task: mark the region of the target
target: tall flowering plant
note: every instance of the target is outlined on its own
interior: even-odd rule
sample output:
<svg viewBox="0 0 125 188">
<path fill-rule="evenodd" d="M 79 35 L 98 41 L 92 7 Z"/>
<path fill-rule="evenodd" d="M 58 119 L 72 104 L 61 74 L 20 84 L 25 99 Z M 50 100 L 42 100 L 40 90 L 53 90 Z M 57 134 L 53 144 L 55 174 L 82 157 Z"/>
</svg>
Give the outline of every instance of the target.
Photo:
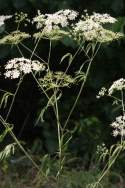
<svg viewBox="0 0 125 188">
<path fill-rule="evenodd" d="M 115 40 L 119 40 L 124 37 L 122 33 L 118 33 L 112 31 L 105 26 L 113 24 L 118 20 L 107 14 L 94 13 L 90 16 L 86 10 L 82 16 L 77 12 L 73 10 L 65 9 L 67 10 L 61 10 L 52 14 L 41 14 L 40 10 L 37 15 L 31 20 L 31 23 L 36 26 L 37 32 L 31 36 L 30 34 L 20 30 L 20 24 L 25 21 L 28 22 L 27 15 L 19 14 L 21 15 L 16 14 L 16 22 L 18 25 L 16 31 L 9 33 L 5 31 L 6 35 L 0 39 L 0 44 L 3 45 L 8 44 L 15 45 L 19 52 L 19 56 L 9 60 L 4 67 L 4 73 L 5 79 L 15 79 L 19 80 L 15 94 L 5 93 L 2 102 L 10 96 L 12 97 L 12 101 L 6 117 L 4 119 L 0 114 L 0 120 L 1 122 L 11 135 L 20 148 L 31 161 L 40 172 L 39 166 L 35 163 L 31 157 L 23 147 L 14 134 L 12 129 L 9 128 L 8 118 L 11 112 L 14 102 L 17 93 L 19 89 L 25 75 L 30 74 L 32 75 L 36 83 L 45 95 L 48 101 L 44 109 L 43 108 L 38 119 L 42 117 L 42 118 L 49 105 L 53 108 L 57 125 L 58 145 L 58 151 L 57 153 L 59 161 L 59 166 L 56 176 L 58 179 L 61 176 L 65 162 L 66 158 L 65 153 L 65 147 L 71 139 L 70 136 L 66 141 L 64 138 L 68 131 L 68 123 L 71 116 L 77 104 L 79 98 L 86 82 L 94 59 L 103 43 L 110 43 Z M 68 65 L 65 71 L 55 71 L 51 70 L 50 66 L 51 62 L 51 55 L 52 45 L 53 41 L 61 41 L 67 37 L 75 43 L 76 43 L 77 49 L 75 54 L 68 53 L 63 56 L 60 61 L 60 65 L 64 60 L 68 59 Z M 59 109 L 58 102 L 63 94 L 62 87 L 67 87 L 69 88 L 73 85 L 78 83 L 82 84 L 71 109 L 68 113 L 64 124 L 63 125 L 60 119 L 60 113 Z M 40 57 L 35 53 L 37 47 L 41 39 L 49 40 L 49 45 L 47 61 Z M 113 134 L 114 136 L 121 135 L 123 139 L 124 132 L 124 128 L 123 122 L 125 121 L 124 114 L 122 116 L 118 117 L 115 122 L 110 125 L 114 128 Z M 76 57 L 77 56 L 82 54 L 86 56 L 87 60 L 80 65 L 74 72 L 73 76 L 68 74 L 68 70 Z M 114 90 L 122 90 L 124 83 L 124 79 L 116 82 L 111 87 L 108 92 L 108 95 L 111 96 Z M 22 41 L 29 38 L 35 39 L 35 46 L 32 50 L 27 47 Z M 20 46 L 31 52 L 31 56 L 29 58 L 25 58 L 21 50 Z M 3 26 L 5 20 L 10 18 L 10 16 L 0 16 L 0 22 Z M 106 172 L 104 171 L 97 183 L 89 186 L 95 187 L 99 184 Z M 97 97 L 100 98 L 101 95 L 106 93 L 106 89 L 102 88 Z M 82 71 L 85 64 L 87 64 L 86 72 Z M 111 158 L 110 159 L 111 161 L 110 166 L 108 166 L 106 170 L 113 164 Z M 121 144 L 123 144 L 123 140 L 122 138 Z M 122 106 L 124 107 L 122 99 Z M 123 83 L 123 86 L 119 85 Z"/>
</svg>

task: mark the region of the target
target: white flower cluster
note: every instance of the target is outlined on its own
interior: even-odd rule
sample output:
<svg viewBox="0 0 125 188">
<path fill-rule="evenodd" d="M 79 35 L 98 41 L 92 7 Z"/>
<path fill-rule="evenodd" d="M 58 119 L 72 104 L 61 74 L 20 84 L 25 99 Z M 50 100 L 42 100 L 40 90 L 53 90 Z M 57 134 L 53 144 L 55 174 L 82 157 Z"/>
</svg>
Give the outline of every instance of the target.
<svg viewBox="0 0 125 188">
<path fill-rule="evenodd" d="M 93 13 L 93 15 L 89 16 L 87 12 L 85 17 L 84 15 L 78 22 L 77 22 L 73 28 L 75 35 L 79 34 L 87 41 L 91 41 L 95 40 L 101 42 L 106 42 L 111 41 L 119 38 L 123 36 L 119 33 L 115 33 L 111 31 L 104 28 L 103 25 L 107 23 L 115 23 L 117 20 L 109 15 L 110 14 L 105 14 Z"/>
<path fill-rule="evenodd" d="M 109 15 L 110 14 L 103 14 L 95 13 L 94 11 L 93 15 L 90 16 L 90 19 L 94 21 L 102 24 L 111 23 L 115 23 L 117 20 Z"/>
<path fill-rule="evenodd" d="M 12 17 L 11 15 L 6 15 L 8 16 L 2 15 L 0 17 L 0 26 L 4 25 L 5 20 L 6 20 Z"/>
<path fill-rule="evenodd" d="M 102 26 L 97 22 L 96 22 L 92 19 L 87 19 L 85 20 L 81 20 L 77 23 L 76 24 L 74 28 L 74 29 L 76 32 L 79 31 L 85 32 L 89 32 L 93 30 L 97 30 L 102 29 Z"/>
<path fill-rule="evenodd" d="M 100 144 L 102 145 L 97 145 L 97 149 L 96 154 L 100 155 L 108 153 L 108 150 L 105 144 L 105 143 Z"/>
<path fill-rule="evenodd" d="M 33 60 L 27 59 L 23 57 L 21 58 L 15 58 L 7 62 L 7 65 L 6 63 L 5 68 L 6 72 L 4 73 L 5 77 L 5 78 L 9 78 L 14 79 L 19 78 L 21 74 L 27 74 L 33 71 L 44 71 L 46 69 L 45 65 L 36 60 Z"/>
<path fill-rule="evenodd" d="M 109 95 L 112 95 L 114 91 L 121 91 L 125 89 L 125 79 L 122 78 L 118 80 L 113 83 L 109 89 L 108 92 Z"/>
<path fill-rule="evenodd" d="M 114 138 L 115 137 L 119 136 L 117 135 L 121 136 L 125 136 L 125 115 L 123 116 L 118 116 L 115 121 L 111 124 L 111 127 L 114 129 L 112 135 L 113 133 Z"/>
<path fill-rule="evenodd" d="M 73 10 L 65 9 L 67 10 L 61 10 L 52 14 L 41 14 L 38 10 L 38 15 L 34 18 L 33 19 L 33 23 L 36 23 L 37 29 L 40 29 L 40 32 L 35 35 L 34 36 L 34 37 L 39 38 L 41 37 L 50 38 L 54 40 L 62 38 L 66 36 L 72 37 L 78 42 L 85 40 L 83 41 L 95 41 L 103 43 L 104 42 L 110 42 L 119 38 L 123 37 L 123 34 L 114 32 L 104 28 L 104 24 L 108 23 L 112 24 L 116 22 L 117 20 L 109 15 L 110 14 L 105 14 L 93 13 L 90 17 L 86 11 L 85 14 L 86 15 L 82 15 L 80 20 L 77 21 L 78 16 L 78 12 L 77 12 Z M 59 36 L 59 37 L 56 36 L 60 35 Z"/>
<path fill-rule="evenodd" d="M 97 96 L 95 97 L 98 99 L 104 96 L 107 90 L 105 87 L 102 87 Z"/>
<path fill-rule="evenodd" d="M 69 21 L 71 21 L 75 20 L 75 19 L 78 15 L 78 13 L 77 12 L 72 10 L 67 9 L 65 10 L 61 10 L 57 12 L 56 12 L 53 14 L 41 14 L 39 10 L 38 15 L 39 16 L 37 16 L 33 19 L 34 20 L 32 21 L 37 23 L 37 28 L 39 29 L 43 29 L 41 30 L 45 33 L 50 33 L 54 30 L 55 30 L 66 27 L 69 25 Z"/>
</svg>

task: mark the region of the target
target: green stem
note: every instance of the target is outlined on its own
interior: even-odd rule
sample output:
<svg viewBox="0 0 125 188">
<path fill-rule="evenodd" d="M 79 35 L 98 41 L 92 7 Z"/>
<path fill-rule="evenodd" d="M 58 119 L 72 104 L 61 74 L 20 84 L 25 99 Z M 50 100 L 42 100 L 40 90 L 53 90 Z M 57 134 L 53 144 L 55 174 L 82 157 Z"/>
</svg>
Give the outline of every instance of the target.
<svg viewBox="0 0 125 188">
<path fill-rule="evenodd" d="M 15 93 L 13 94 L 13 98 L 10 106 L 8 112 L 6 116 L 5 121 L 7 121 L 9 117 L 11 111 L 15 100 L 17 94 L 21 84 L 23 80 L 24 75 L 21 79 L 20 77 L 20 80 L 16 89 Z"/>
<path fill-rule="evenodd" d="M 112 160 L 111 158 L 111 161 L 106 170 L 103 171 L 102 175 L 100 175 L 100 177 L 98 181 L 92 186 L 92 188 L 96 188 L 97 185 L 101 182 L 104 177 L 108 172 L 111 168 L 115 162 L 119 155 L 122 150 L 122 148 L 120 148 L 117 153 L 114 159 Z M 112 156 L 111 157 L 112 159 Z"/>
<path fill-rule="evenodd" d="M 61 131 L 61 127 L 59 117 L 58 102 L 57 104 L 56 91 L 54 97 L 55 95 L 55 103 L 56 115 L 57 123 L 58 137 L 59 151 L 59 170 L 57 174 L 57 178 L 60 178 L 60 176 L 62 169 L 62 149 L 61 136 L 62 138 Z"/>
<path fill-rule="evenodd" d="M 1 115 L 0 116 L 0 121 L 6 129 L 8 129 L 10 134 L 15 141 L 19 147 L 27 157 L 32 163 L 36 168 L 38 171 L 40 169 L 38 165 L 36 164 L 32 158 L 26 151 L 20 143 L 18 139 L 16 137 L 12 130 L 10 128 L 7 122 L 5 122 L 7 121 L 3 119 Z"/>
<path fill-rule="evenodd" d="M 82 92 L 85 84 L 87 80 L 90 70 L 93 60 L 97 53 L 100 47 L 100 45 L 99 45 L 95 53 L 93 53 L 92 58 L 91 58 L 87 69 L 85 78 L 82 84 L 78 94 L 74 103 L 69 114 L 67 119 L 64 125 L 64 129 L 65 129 L 73 112 L 79 99 Z M 96 49 L 96 44 L 95 47 Z"/>
</svg>

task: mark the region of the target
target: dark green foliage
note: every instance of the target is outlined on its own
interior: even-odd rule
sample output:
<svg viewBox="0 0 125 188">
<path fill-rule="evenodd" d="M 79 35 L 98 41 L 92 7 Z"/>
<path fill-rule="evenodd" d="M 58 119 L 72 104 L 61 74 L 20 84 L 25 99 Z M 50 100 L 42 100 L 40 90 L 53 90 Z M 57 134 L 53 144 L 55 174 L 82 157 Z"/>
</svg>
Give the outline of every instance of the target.
<svg viewBox="0 0 125 188">
<path fill-rule="evenodd" d="M 114 110 L 114 106 L 112 105 L 112 101 L 106 98 L 102 99 L 98 102 L 96 98 L 97 91 L 103 86 L 109 86 L 111 82 L 120 77 L 125 77 L 125 41 L 122 40 L 117 42 L 113 42 L 108 46 L 102 45 L 101 49 L 96 58 L 92 66 L 91 73 L 86 84 L 85 93 L 82 94 L 75 111 L 71 117 L 69 124 L 69 134 L 73 138 L 69 142 L 67 149 L 67 153 L 72 155 L 75 158 L 81 158 L 76 164 L 74 163 L 69 165 L 80 168 L 81 164 L 87 169 L 91 168 L 91 166 L 96 157 L 93 154 L 96 150 L 97 145 L 105 142 L 107 146 L 110 146 L 114 141 L 111 135 L 109 124 L 116 115 L 119 114 L 119 109 Z M 46 99 L 31 80 L 26 78 L 17 96 L 13 110 L 9 118 L 10 122 L 14 123 L 16 135 L 23 140 L 28 141 L 29 147 L 33 149 L 33 153 L 41 153 L 43 154 L 48 153 L 54 156 L 58 146 L 56 123 L 54 120 L 55 116 L 49 103 L 46 109 Z M 125 32 L 125 5 L 124 0 L 98 0 L 94 1 L 82 0 L 70 0 L 66 1 L 62 0 L 4 0 L 0 0 L 0 14 L 11 14 L 22 11 L 29 14 L 29 18 L 34 16 L 39 8 L 43 12 L 53 12 L 65 8 L 72 8 L 81 12 L 86 8 L 90 12 L 96 11 L 103 13 L 109 13 L 114 16 L 119 20 L 111 29 L 116 32 Z M 51 60 L 51 66 L 54 71 L 60 71 L 59 66 L 56 62 L 60 62 L 61 57 L 65 54 L 65 47 L 68 47 L 68 54 L 61 61 L 61 65 L 64 70 L 71 58 L 70 53 L 74 53 L 76 49 L 76 45 L 68 37 L 60 42 L 53 43 L 53 48 Z M 84 188 L 82 186 L 86 180 L 88 184 L 95 176 L 93 173 L 85 174 L 74 172 L 72 174 L 68 173 L 67 177 L 63 177 L 61 181 L 62 187 L 69 188 Z M 64 123 L 67 117 L 65 112 L 69 112 L 79 88 L 74 86 L 71 90 L 64 88 L 63 91 L 66 95 L 59 101 L 60 111 L 60 117 L 63 123 Z M 3 66 L 4 59 L 9 59 L 18 55 L 16 48 L 13 46 L 6 44 L 6 46 L 0 46 L 0 55 L 1 63 Z M 46 57 L 47 56 L 48 42 L 41 41 L 36 51 L 39 55 Z M 12 94 L 16 83 L 1 79 L 0 82 L 1 88 L 8 90 L 12 90 Z M 75 68 L 85 60 L 85 57 L 82 58 L 77 58 L 71 67 L 70 73 L 72 73 Z M 33 42 L 31 38 L 23 43 L 32 50 Z M 16 28 L 10 22 L 5 25 L 10 32 Z M 22 23 L 21 28 L 21 32 L 27 32 L 27 28 Z M 30 53 L 26 50 L 22 50 L 26 57 L 30 57 Z M 30 25 L 28 31 L 31 35 L 34 30 Z M 110 183 L 106 179 L 105 187 L 111 187 Z M 4 28 L 2 28 L 0 39 L 4 36 L 3 32 Z M 48 172 L 48 164 L 43 168 Z M 6 96 L 6 100 L 11 97 L 10 93 Z M 84 72 L 81 72 L 81 78 L 84 77 Z M 1 111 L 4 115 L 5 108 Z M 124 170 L 117 165 L 119 170 Z M 75 183 L 81 179 L 78 185 Z M 35 146 L 32 144 L 36 142 Z M 40 142 L 35 141 L 38 139 Z M 61 46 L 61 52 L 59 49 Z"/>
</svg>

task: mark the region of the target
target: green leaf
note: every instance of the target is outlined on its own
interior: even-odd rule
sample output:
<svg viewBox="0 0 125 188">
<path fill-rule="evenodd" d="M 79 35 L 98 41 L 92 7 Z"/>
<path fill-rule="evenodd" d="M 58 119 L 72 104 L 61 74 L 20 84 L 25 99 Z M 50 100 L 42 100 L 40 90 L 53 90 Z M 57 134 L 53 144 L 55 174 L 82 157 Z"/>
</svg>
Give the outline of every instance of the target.
<svg viewBox="0 0 125 188">
<path fill-rule="evenodd" d="M 1 107 L 6 108 L 8 100 L 12 95 L 13 97 L 13 94 L 9 92 L 5 92 L 2 97 L 0 101 L 0 108 L 3 108 Z M 1 91 L 2 91 L 2 90 L 1 89 Z"/>
<path fill-rule="evenodd" d="M 67 58 L 69 58 L 68 63 L 70 64 L 72 61 L 73 57 L 71 53 L 68 53 L 64 55 L 61 59 L 60 64 Z"/>
<path fill-rule="evenodd" d="M 8 128 L 6 128 L 0 136 L 0 143 L 3 141 L 8 132 L 10 132 L 11 129 L 12 131 L 12 127 Z"/>
<path fill-rule="evenodd" d="M 15 148 L 15 143 L 11 143 L 13 144 L 8 144 L 4 149 L 4 150 L 0 152 L 0 161 L 1 161 L 9 157 L 10 157 L 11 154 L 14 154 Z"/>
</svg>

